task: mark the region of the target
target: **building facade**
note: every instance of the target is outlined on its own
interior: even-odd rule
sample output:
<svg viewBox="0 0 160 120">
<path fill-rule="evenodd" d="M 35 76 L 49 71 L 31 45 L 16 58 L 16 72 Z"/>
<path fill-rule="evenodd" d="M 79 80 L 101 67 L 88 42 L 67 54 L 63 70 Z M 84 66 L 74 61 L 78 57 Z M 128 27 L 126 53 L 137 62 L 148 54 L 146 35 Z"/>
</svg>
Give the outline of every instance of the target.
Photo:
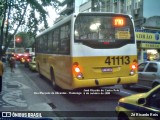
<svg viewBox="0 0 160 120">
<path fill-rule="evenodd" d="M 132 15 L 133 19 L 134 19 L 136 35 L 137 42 L 138 56 L 139 62 L 143 62 L 147 60 L 148 59 L 150 60 L 159 59 L 160 49 L 160 9 L 159 4 L 160 6 L 160 1 L 158 0 L 64 0 L 62 3 L 63 6 L 66 5 L 66 8 L 59 14 L 62 15 L 67 15 L 74 12 L 108 12 L 121 13 L 128 14 Z M 67 11 L 70 10 L 70 12 Z"/>
</svg>

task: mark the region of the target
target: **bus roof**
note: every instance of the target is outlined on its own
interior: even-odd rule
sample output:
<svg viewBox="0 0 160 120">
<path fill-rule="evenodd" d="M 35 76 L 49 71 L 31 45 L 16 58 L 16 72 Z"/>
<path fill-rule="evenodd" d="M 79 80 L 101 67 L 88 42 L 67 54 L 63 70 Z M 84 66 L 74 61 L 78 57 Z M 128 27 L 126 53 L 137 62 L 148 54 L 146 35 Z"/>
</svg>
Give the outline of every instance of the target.
<svg viewBox="0 0 160 120">
<path fill-rule="evenodd" d="M 41 36 L 42 35 L 55 28 L 56 28 L 61 25 L 65 23 L 70 20 L 72 19 L 70 18 L 74 15 L 72 14 L 66 17 L 64 18 L 66 19 L 63 19 L 58 22 L 57 22 L 51 27 L 45 30 L 36 36 L 37 37 Z"/>
</svg>

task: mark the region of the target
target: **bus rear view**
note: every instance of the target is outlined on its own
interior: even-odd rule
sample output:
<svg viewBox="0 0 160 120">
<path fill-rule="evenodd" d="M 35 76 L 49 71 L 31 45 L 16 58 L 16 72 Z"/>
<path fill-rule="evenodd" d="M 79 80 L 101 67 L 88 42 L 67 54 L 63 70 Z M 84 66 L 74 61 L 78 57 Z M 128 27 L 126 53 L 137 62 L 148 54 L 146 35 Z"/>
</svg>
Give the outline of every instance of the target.
<svg viewBox="0 0 160 120">
<path fill-rule="evenodd" d="M 90 87 L 107 86 L 119 84 L 132 84 L 137 83 L 138 78 L 137 73 L 137 53 L 135 37 L 133 21 L 131 17 L 127 15 L 122 14 L 108 13 L 81 13 L 75 16 L 74 24 L 74 28 L 73 32 L 74 36 L 73 42 L 71 44 L 72 67 L 73 79 L 72 88 Z"/>
</svg>

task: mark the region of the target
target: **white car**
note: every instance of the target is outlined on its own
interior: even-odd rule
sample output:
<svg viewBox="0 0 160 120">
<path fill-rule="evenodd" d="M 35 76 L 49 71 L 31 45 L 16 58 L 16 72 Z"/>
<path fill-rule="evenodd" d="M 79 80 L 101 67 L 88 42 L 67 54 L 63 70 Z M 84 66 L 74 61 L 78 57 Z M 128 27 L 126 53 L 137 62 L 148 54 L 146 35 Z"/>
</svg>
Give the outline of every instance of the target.
<svg viewBox="0 0 160 120">
<path fill-rule="evenodd" d="M 156 86 L 160 84 L 160 61 L 145 61 L 147 62 L 140 63 L 138 66 L 138 83 L 135 85 L 138 85 L 142 87 L 150 89 L 155 87 Z M 123 87 L 124 89 L 128 89 L 132 84 L 124 84 Z"/>
<path fill-rule="evenodd" d="M 139 63 L 138 70 L 138 78 L 139 82 L 138 80 L 138 85 L 139 85 L 143 86 L 141 87 L 152 88 L 158 85 L 159 83 L 160 85 L 160 61 L 146 61 L 148 62 L 144 62 L 140 64 Z"/>
<path fill-rule="evenodd" d="M 32 71 L 36 71 L 36 65 L 35 56 L 32 56 L 31 61 L 27 64 L 29 65 L 29 69 Z"/>
</svg>

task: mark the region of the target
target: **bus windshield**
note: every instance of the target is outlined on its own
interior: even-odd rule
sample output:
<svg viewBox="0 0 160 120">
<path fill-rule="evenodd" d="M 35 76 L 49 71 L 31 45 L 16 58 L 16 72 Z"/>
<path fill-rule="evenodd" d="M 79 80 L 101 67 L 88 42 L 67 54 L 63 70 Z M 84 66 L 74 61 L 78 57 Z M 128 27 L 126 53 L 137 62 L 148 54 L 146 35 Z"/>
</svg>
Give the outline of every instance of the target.
<svg viewBox="0 0 160 120">
<path fill-rule="evenodd" d="M 123 15 L 103 14 L 81 14 L 76 18 L 75 22 L 74 29 L 75 42 L 79 42 L 83 43 L 83 44 L 93 48 L 106 48 L 104 49 L 111 48 L 118 48 L 123 46 L 127 44 L 133 44 L 135 43 L 134 30 L 133 24 L 131 20 L 128 16 Z"/>
</svg>

